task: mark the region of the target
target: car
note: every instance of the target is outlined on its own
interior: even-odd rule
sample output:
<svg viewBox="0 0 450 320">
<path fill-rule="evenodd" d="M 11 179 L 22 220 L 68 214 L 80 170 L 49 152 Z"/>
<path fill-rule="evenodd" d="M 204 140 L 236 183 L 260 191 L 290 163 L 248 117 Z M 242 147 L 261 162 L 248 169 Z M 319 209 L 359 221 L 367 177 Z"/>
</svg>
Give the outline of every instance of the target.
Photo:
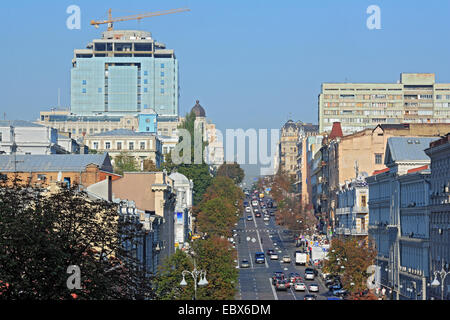
<svg viewBox="0 0 450 320">
<path fill-rule="evenodd" d="M 286 279 L 285 278 L 284 275 L 275 275 L 277 276 L 273 276 L 272 279 L 272 284 L 275 285 L 276 285 L 277 281 L 282 280 Z"/>
<path fill-rule="evenodd" d="M 259 212 L 258 208 L 254 208 L 254 210 L 252 210 L 256 213 L 260 213 Z"/>
<path fill-rule="evenodd" d="M 294 290 L 297 291 L 304 291 L 306 290 L 306 286 L 305 283 L 298 281 L 294 283 Z"/>
<path fill-rule="evenodd" d="M 333 296 L 342 297 L 346 296 L 347 295 L 347 291 L 345 289 L 341 288 L 342 289 L 334 290 L 332 292 Z"/>
<path fill-rule="evenodd" d="M 329 279 L 330 277 L 331 279 L 331 274 L 329 273 L 322 273 L 321 276 L 324 281 Z"/>
<path fill-rule="evenodd" d="M 318 292 L 319 290 L 319 285 L 317 283 L 313 283 L 309 285 L 309 291 L 312 292 Z"/>
<path fill-rule="evenodd" d="M 304 300 L 316 300 L 316 295 L 312 294 L 307 294 L 304 296 Z"/>
<path fill-rule="evenodd" d="M 261 217 L 261 213 L 257 212 L 256 214 L 255 212 L 255 217 L 259 217 L 257 218 Z"/>
<path fill-rule="evenodd" d="M 288 282 L 285 280 L 277 280 L 276 285 L 275 283 L 275 287 L 277 291 L 281 290 L 285 290 L 286 291 L 289 287 Z"/>
<path fill-rule="evenodd" d="M 273 252 L 270 256 L 270 259 L 273 260 L 278 260 L 279 257 L 277 253 Z"/>
<path fill-rule="evenodd" d="M 247 216 L 247 221 L 253 221 L 253 217 L 250 215 Z"/>
<path fill-rule="evenodd" d="M 314 280 L 315 276 L 314 271 L 310 268 L 306 268 L 305 271 L 305 279 L 308 280 Z"/>
<path fill-rule="evenodd" d="M 269 256 L 276 251 L 273 250 L 275 249 L 268 249 L 267 252 L 268 257 Z"/>
<path fill-rule="evenodd" d="M 270 211 L 269 215 L 271 216 L 275 216 L 275 212 L 274 211 Z"/>
<path fill-rule="evenodd" d="M 270 217 L 266 215 L 265 215 L 263 219 L 265 221 L 270 221 Z"/>
<path fill-rule="evenodd" d="M 265 263 L 265 256 L 263 252 L 256 252 L 255 255 L 255 263 L 262 264 L 260 263 Z"/>
<path fill-rule="evenodd" d="M 241 262 L 241 266 L 239 267 L 244 268 L 249 268 L 250 266 L 250 264 L 248 260 L 247 259 L 243 259 Z"/>
<path fill-rule="evenodd" d="M 328 287 L 329 289 L 329 291 L 333 291 L 342 289 L 342 286 L 340 282 L 336 282 L 338 283 L 334 283 Z"/>
<path fill-rule="evenodd" d="M 276 271 L 272 276 L 272 280 L 273 284 L 275 284 L 274 281 L 277 277 L 281 277 L 283 280 L 285 277 L 285 276 L 283 272 L 281 271 Z"/>
<path fill-rule="evenodd" d="M 282 259 L 282 262 L 285 263 L 291 263 L 291 257 L 288 255 L 284 255 Z"/>
<path fill-rule="evenodd" d="M 303 280 L 299 273 L 290 273 L 289 276 L 290 283 L 292 283 L 292 284 L 298 281 L 299 281 Z"/>
<path fill-rule="evenodd" d="M 245 210 L 245 212 L 249 213 L 250 211 L 251 213 L 251 208 L 250 207 L 246 207 Z"/>
</svg>

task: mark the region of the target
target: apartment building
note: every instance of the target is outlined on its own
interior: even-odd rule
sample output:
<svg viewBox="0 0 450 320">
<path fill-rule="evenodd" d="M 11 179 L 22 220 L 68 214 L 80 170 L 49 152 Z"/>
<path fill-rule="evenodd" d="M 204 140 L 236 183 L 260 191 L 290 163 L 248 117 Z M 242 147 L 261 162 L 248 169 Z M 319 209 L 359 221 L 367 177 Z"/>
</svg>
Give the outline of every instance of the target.
<svg viewBox="0 0 450 320">
<path fill-rule="evenodd" d="M 436 83 L 434 73 L 401 73 L 398 83 L 323 83 L 318 99 L 319 132 L 331 131 L 333 122 L 340 122 L 345 135 L 369 128 L 373 128 L 380 124 L 419 123 L 450 123 L 450 84 Z"/>
</svg>

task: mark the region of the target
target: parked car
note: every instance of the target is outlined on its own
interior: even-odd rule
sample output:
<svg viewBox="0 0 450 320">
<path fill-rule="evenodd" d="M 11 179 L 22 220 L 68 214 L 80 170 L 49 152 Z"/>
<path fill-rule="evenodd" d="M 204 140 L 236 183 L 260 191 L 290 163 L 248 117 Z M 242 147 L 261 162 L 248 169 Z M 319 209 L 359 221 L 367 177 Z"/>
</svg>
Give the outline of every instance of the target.
<svg viewBox="0 0 450 320">
<path fill-rule="evenodd" d="M 345 289 L 341 288 L 342 289 L 333 290 L 332 292 L 333 296 L 343 297 L 347 295 L 347 291 Z"/>
<path fill-rule="evenodd" d="M 290 263 L 291 261 L 291 257 L 288 255 L 284 255 L 282 259 L 282 262 L 285 263 Z"/>
<path fill-rule="evenodd" d="M 247 259 L 243 259 L 241 262 L 241 268 L 249 268 L 250 266 L 250 264 L 248 260 Z"/>
<path fill-rule="evenodd" d="M 317 283 L 313 283 L 309 285 L 309 291 L 312 292 L 318 292 L 319 290 L 319 285 Z"/>
<path fill-rule="evenodd" d="M 298 281 L 294 283 L 294 289 L 297 291 L 304 291 L 306 290 L 306 286 L 305 283 Z"/>
<path fill-rule="evenodd" d="M 312 294 L 307 294 L 304 296 L 304 300 L 316 300 L 316 295 Z"/>
</svg>

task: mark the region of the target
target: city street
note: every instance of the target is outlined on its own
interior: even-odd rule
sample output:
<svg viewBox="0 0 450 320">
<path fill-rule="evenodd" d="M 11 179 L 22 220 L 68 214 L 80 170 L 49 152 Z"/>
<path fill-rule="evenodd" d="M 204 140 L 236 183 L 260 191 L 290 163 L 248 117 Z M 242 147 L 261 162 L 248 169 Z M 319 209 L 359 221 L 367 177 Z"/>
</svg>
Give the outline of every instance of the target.
<svg viewBox="0 0 450 320">
<path fill-rule="evenodd" d="M 313 280 L 304 280 L 307 287 L 305 292 L 297 291 L 292 287 L 286 291 L 277 291 L 271 282 L 271 278 L 274 272 L 281 271 L 287 276 L 292 272 L 297 273 L 304 278 L 304 274 L 305 266 L 296 266 L 294 254 L 296 249 L 292 235 L 286 230 L 276 225 L 274 216 L 270 216 L 270 221 L 264 221 L 262 216 L 256 218 L 251 203 L 251 199 L 245 199 L 250 202 L 251 213 L 246 213 L 243 207 L 244 214 L 240 219 L 236 231 L 237 236 L 235 237 L 239 266 L 243 259 L 247 259 L 250 264 L 250 268 L 239 268 L 239 281 L 237 299 L 244 300 L 303 300 L 305 295 L 310 293 L 308 287 L 310 283 L 315 283 L 319 284 L 319 292 L 314 292 L 318 300 L 327 300 L 328 289 L 324 286 L 322 281 L 317 277 Z M 266 255 L 266 260 L 264 264 L 255 264 L 255 252 L 264 252 Z M 273 249 L 279 256 L 279 260 L 271 260 L 267 253 L 268 249 Z M 282 257 L 288 254 L 291 258 L 291 263 L 282 263 Z M 252 215 L 254 221 L 247 221 L 247 215 Z M 269 212 L 274 209 L 268 208 Z M 261 212 L 260 206 L 258 206 L 259 211 Z"/>
</svg>

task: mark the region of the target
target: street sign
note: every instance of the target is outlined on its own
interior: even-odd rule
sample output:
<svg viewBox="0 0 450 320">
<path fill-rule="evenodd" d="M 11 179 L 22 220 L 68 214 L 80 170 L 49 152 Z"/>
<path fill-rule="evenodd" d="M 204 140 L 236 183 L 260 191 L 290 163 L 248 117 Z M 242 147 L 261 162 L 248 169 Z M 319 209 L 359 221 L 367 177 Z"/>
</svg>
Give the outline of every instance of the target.
<svg viewBox="0 0 450 320">
<path fill-rule="evenodd" d="M 251 239 L 248 235 L 246 239 L 248 241 L 250 241 Z"/>
<path fill-rule="evenodd" d="M 253 237 L 251 241 L 254 243 L 256 242 L 256 239 L 254 238 Z"/>
</svg>

